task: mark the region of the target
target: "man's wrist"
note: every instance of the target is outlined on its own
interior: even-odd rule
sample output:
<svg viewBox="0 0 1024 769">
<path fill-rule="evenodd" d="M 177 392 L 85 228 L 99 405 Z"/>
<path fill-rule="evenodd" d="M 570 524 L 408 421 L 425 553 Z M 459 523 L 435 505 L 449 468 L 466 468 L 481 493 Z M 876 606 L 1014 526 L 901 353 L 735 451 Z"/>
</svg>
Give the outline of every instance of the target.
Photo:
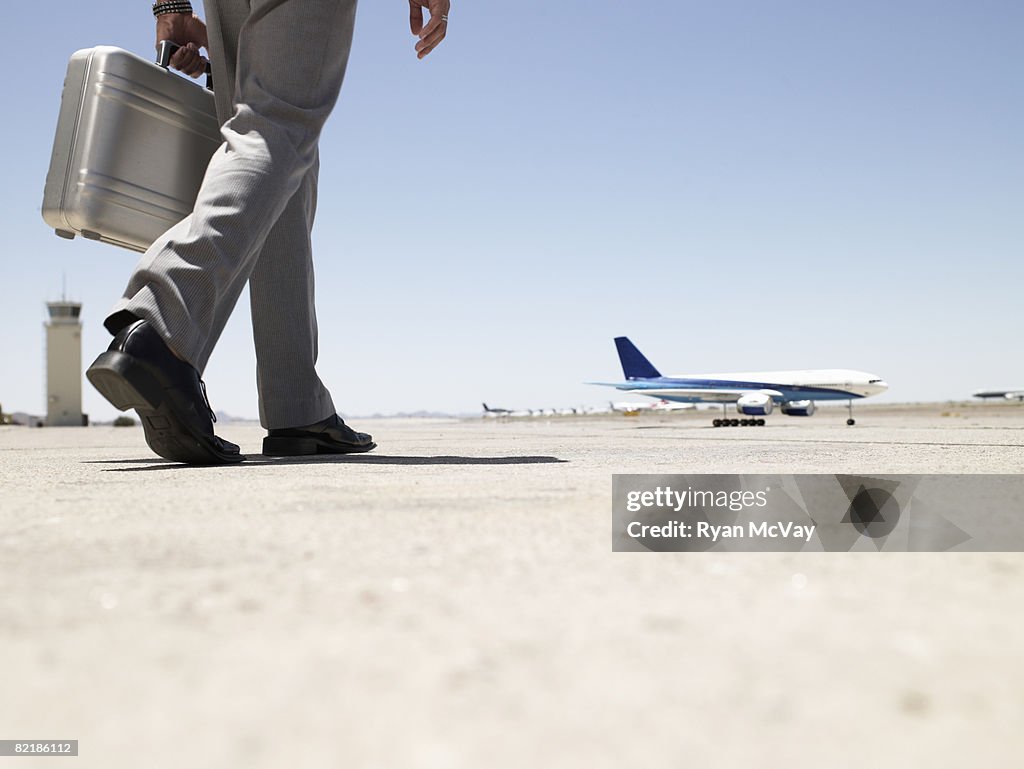
<svg viewBox="0 0 1024 769">
<path fill-rule="evenodd" d="M 153 15 L 158 18 L 163 15 L 172 14 L 186 14 L 191 16 L 194 13 L 189 0 L 158 0 L 152 7 Z"/>
</svg>

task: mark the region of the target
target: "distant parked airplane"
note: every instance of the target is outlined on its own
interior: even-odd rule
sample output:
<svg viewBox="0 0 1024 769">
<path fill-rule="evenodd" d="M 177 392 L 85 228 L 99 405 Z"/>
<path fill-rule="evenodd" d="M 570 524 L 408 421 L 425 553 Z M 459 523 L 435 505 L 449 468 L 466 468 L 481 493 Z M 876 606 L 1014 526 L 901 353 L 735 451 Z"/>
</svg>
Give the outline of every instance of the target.
<svg viewBox="0 0 1024 769">
<path fill-rule="evenodd" d="M 854 425 L 851 401 L 884 392 L 889 387 L 881 378 L 865 372 L 839 369 L 804 370 L 663 376 L 626 336 L 615 340 L 626 383 L 590 383 L 615 387 L 619 390 L 680 403 L 721 403 L 725 414 L 726 404 L 735 403 L 737 413 L 754 419 L 713 419 L 713 426 L 765 425 L 763 417 L 771 413 L 775 404 L 779 403 L 782 413 L 791 416 L 811 416 L 815 411 L 815 401 L 847 400 L 849 410 L 847 424 Z"/>
<path fill-rule="evenodd" d="M 1024 388 L 1019 388 L 1010 390 L 980 390 L 973 393 L 973 397 L 985 399 L 1002 398 L 1008 400 L 1016 400 L 1020 401 L 1024 400 Z"/>
<path fill-rule="evenodd" d="M 500 408 L 490 408 L 486 403 L 482 403 L 484 413 L 496 416 L 501 415 L 508 415 L 512 413 L 512 410 L 508 409 Z"/>
<path fill-rule="evenodd" d="M 609 406 L 612 412 L 622 413 L 628 416 L 633 416 L 638 414 L 642 411 L 651 409 L 653 404 L 649 402 L 613 402 L 609 401 Z"/>
<path fill-rule="evenodd" d="M 611 411 L 621 413 L 632 416 L 644 411 L 670 412 L 695 409 L 696 405 L 692 403 L 671 402 L 662 398 L 661 400 L 653 402 L 609 402 Z"/>
<path fill-rule="evenodd" d="M 663 399 L 656 402 L 650 407 L 652 411 L 666 412 L 670 412 L 686 410 L 692 410 L 696 409 L 696 404 L 691 402 L 675 402 Z"/>
</svg>

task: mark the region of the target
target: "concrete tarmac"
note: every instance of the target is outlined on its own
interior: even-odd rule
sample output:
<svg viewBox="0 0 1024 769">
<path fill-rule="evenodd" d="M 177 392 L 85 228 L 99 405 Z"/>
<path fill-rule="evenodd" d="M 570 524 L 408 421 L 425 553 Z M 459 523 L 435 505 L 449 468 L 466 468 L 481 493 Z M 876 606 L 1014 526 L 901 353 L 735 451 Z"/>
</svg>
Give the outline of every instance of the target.
<svg viewBox="0 0 1024 769">
<path fill-rule="evenodd" d="M 875 554 L 611 553 L 610 478 L 613 472 L 1024 473 L 1024 407 L 963 405 L 861 408 L 851 429 L 838 409 L 805 420 L 773 416 L 764 428 L 711 428 L 711 412 L 622 417 L 479 420 L 351 420 L 380 443 L 373 454 L 335 458 L 264 458 L 258 425 L 226 424 L 219 432 L 252 455 L 242 466 L 191 469 L 151 456 L 139 428 L 0 428 L 0 640 L 4 654 L 0 739 L 79 739 L 79 758 L 0 758 L 0 767 L 168 767 L 440 769 L 470 767 L 942 767 L 1019 765 L 1024 752 L 1024 554 Z"/>
</svg>

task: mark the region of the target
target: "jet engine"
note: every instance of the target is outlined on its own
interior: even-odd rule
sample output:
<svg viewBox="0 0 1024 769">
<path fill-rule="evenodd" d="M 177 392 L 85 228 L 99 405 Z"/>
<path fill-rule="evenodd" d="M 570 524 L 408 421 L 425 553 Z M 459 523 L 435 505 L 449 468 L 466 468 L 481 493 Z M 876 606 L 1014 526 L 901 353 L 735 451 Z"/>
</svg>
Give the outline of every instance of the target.
<svg viewBox="0 0 1024 769">
<path fill-rule="evenodd" d="M 737 400 L 736 405 L 737 411 L 742 414 L 750 416 L 763 416 L 771 414 L 774 406 L 771 396 L 763 393 L 746 393 Z"/>
<path fill-rule="evenodd" d="M 807 417 L 812 416 L 815 412 L 815 403 L 811 400 L 799 400 L 795 401 L 786 401 L 781 406 L 781 410 L 785 415 L 792 416 L 802 416 Z"/>
</svg>

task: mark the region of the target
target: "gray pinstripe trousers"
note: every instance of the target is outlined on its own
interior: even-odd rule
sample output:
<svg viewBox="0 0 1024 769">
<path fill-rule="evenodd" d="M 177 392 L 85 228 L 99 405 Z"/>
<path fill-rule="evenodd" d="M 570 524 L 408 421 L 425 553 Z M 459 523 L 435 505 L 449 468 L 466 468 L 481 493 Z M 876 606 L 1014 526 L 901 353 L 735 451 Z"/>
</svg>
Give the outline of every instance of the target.
<svg viewBox="0 0 1024 769">
<path fill-rule="evenodd" d="M 268 429 L 310 425 L 336 413 L 332 398 L 314 369 L 318 351 L 310 232 L 316 207 L 319 135 L 338 97 L 351 46 L 356 0 L 205 0 L 217 109 L 225 142 L 210 161 L 193 213 L 158 239 L 143 256 L 108 321 L 123 310 L 150 321 L 174 352 L 202 372 L 247 280 L 250 291 L 261 423 Z"/>
</svg>

